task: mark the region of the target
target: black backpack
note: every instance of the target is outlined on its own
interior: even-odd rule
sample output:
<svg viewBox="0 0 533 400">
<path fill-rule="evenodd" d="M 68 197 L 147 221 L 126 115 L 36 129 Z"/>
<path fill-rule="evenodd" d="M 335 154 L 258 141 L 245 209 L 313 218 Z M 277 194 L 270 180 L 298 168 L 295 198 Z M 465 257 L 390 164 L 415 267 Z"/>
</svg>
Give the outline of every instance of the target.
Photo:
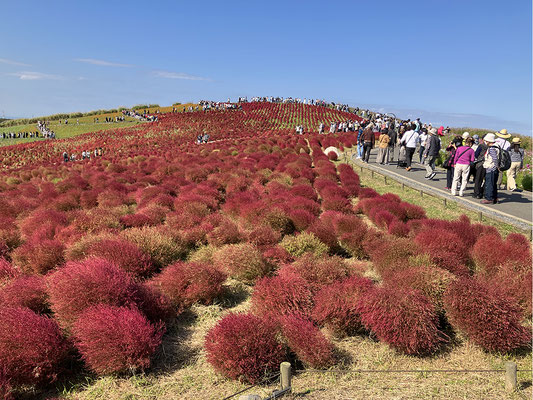
<svg viewBox="0 0 533 400">
<path fill-rule="evenodd" d="M 502 172 L 508 170 L 511 166 L 511 157 L 509 152 L 510 151 L 499 148 L 498 161 L 498 170 Z"/>
</svg>

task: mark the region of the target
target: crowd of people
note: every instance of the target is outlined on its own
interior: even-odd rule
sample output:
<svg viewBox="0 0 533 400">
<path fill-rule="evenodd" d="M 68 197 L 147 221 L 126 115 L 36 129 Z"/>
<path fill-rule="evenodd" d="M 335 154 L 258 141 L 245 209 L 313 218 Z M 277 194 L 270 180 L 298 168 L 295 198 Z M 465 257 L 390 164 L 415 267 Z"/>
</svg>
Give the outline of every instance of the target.
<svg viewBox="0 0 533 400">
<path fill-rule="evenodd" d="M 453 195 L 463 197 L 468 182 L 474 183 L 474 197 L 485 204 L 495 204 L 499 203 L 498 190 L 502 190 L 503 173 L 507 174 L 507 191 L 520 191 L 516 185 L 516 175 L 523 166 L 525 153 L 521 146 L 521 138 L 515 137 L 510 142 L 511 136 L 505 128 L 495 133 L 489 133 L 482 137 L 465 132 L 461 135 L 455 136 L 445 150 L 446 157 L 442 165 L 446 170 L 446 188 Z M 425 179 L 432 180 L 436 177 L 435 165 L 441 154 L 442 144 L 441 138 L 450 129 L 432 127 L 431 124 L 422 124 L 419 119 L 412 121 L 400 121 L 390 118 L 383 118 L 380 124 L 374 116 L 373 120 L 364 121 L 360 124 L 357 135 L 357 158 L 368 164 L 371 150 L 377 147 L 377 164 L 395 164 L 399 167 L 411 172 L 414 154 L 419 153 L 418 163 L 426 169 Z M 398 160 L 394 162 L 396 148 L 398 148 Z"/>
<path fill-rule="evenodd" d="M 149 110 L 145 110 L 141 113 L 137 112 L 138 111 L 131 109 L 133 110 L 122 110 L 123 117 L 124 116 L 129 116 L 141 121 L 152 122 L 154 122 L 158 120 L 158 116 L 156 115 L 149 114 Z M 159 110 L 157 110 L 155 114 L 159 114 Z"/>
<path fill-rule="evenodd" d="M 64 162 L 72 162 L 80 160 L 88 160 L 92 158 L 90 157 L 94 157 L 94 158 L 103 156 L 103 151 L 102 147 L 98 147 L 100 148 L 95 148 L 92 152 L 88 150 L 82 152 L 79 157 L 74 153 L 69 154 L 65 151 L 62 156 Z"/>
</svg>

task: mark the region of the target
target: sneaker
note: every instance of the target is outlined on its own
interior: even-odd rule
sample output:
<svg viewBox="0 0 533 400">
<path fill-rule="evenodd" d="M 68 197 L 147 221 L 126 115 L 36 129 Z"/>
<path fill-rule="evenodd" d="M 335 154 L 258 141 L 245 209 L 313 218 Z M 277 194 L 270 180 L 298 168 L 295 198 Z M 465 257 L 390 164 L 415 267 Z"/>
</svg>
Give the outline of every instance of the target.
<svg viewBox="0 0 533 400">
<path fill-rule="evenodd" d="M 479 203 L 484 204 L 494 204 L 494 202 L 490 200 L 484 199 Z"/>
<path fill-rule="evenodd" d="M 464 197 L 464 194 L 463 193 L 459 193 L 459 197 Z"/>
<path fill-rule="evenodd" d="M 428 179 L 431 180 L 436 176 L 436 172 L 434 172 L 430 175 L 429 175 Z"/>
<path fill-rule="evenodd" d="M 411 167 L 406 167 L 406 169 L 405 167 L 406 171 L 410 171 L 411 169 Z"/>
<path fill-rule="evenodd" d="M 429 179 L 429 176 L 424 176 L 424 179 Z"/>
<path fill-rule="evenodd" d="M 360 156 L 356 157 L 356 159 L 361 159 L 363 157 L 358 157 Z"/>
<path fill-rule="evenodd" d="M 453 196 L 457 196 L 457 193 L 451 192 L 452 197 Z"/>
<path fill-rule="evenodd" d="M 445 187 L 445 190 L 450 190 L 450 188 L 449 187 Z"/>
</svg>

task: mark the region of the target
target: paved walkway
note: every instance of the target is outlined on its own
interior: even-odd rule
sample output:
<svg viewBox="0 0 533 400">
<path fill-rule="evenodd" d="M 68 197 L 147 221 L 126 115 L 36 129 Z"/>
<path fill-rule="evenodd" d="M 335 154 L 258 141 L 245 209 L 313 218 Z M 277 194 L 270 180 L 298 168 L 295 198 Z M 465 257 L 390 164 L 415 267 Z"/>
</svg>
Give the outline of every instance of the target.
<svg viewBox="0 0 533 400">
<path fill-rule="evenodd" d="M 352 160 L 356 166 L 364 167 L 390 177 L 406 185 L 426 192 L 435 194 L 447 199 L 457 202 L 463 206 L 481 212 L 486 215 L 514 225 L 524 229 L 531 229 L 532 224 L 533 202 L 533 198 L 531 192 L 512 192 L 505 190 L 500 190 L 498 196 L 501 203 L 494 205 L 482 205 L 479 200 L 472 197 L 473 193 L 473 184 L 468 184 L 464 193 L 465 197 L 452 196 L 449 190 L 445 190 L 446 184 L 446 170 L 442 169 L 437 169 L 435 178 L 430 181 L 424 179 L 426 172 L 424 166 L 416 162 L 420 159 L 418 153 L 415 153 L 411 171 L 406 171 L 405 168 L 398 168 L 396 164 L 390 165 L 382 165 L 376 164 L 377 148 L 371 151 L 369 163 L 363 163 L 360 159 L 355 160 L 356 154 L 354 150 Z M 398 150 L 396 149 L 395 161 L 397 159 L 397 154 Z M 347 157 L 352 158 L 351 153 Z"/>
</svg>

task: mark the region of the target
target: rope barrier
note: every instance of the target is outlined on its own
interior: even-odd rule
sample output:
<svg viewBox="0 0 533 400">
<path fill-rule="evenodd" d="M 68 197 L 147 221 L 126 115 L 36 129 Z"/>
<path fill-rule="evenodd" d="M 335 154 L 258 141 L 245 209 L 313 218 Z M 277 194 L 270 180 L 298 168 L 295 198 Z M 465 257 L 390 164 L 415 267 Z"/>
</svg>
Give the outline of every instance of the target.
<svg viewBox="0 0 533 400">
<path fill-rule="evenodd" d="M 505 369 L 496 369 L 474 370 L 448 370 L 444 369 L 440 370 L 434 369 L 436 370 L 366 370 L 362 369 L 358 370 L 351 370 L 331 369 L 327 370 L 307 369 L 297 370 L 293 372 L 300 373 L 305 373 L 309 372 L 314 373 L 329 373 L 327 372 L 336 373 L 486 373 L 505 372 Z M 533 370 L 523 370 L 521 369 L 517 372 L 533 372 Z"/>
<path fill-rule="evenodd" d="M 227 400 L 232 398 L 251 389 L 275 378 L 279 377 L 280 373 L 281 372 L 278 372 L 268 376 L 259 382 L 255 384 L 245 388 L 229 396 L 223 398 L 222 400 Z"/>
</svg>

